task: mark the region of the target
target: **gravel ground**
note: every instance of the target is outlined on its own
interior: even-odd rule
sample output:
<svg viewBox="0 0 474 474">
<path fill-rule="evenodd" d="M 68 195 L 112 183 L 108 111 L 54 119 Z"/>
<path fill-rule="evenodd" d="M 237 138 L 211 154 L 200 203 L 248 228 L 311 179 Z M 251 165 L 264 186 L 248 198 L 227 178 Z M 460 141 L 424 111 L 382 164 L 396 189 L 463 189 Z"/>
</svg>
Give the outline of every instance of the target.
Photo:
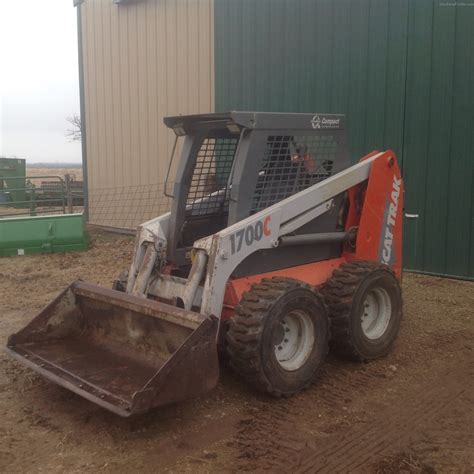
<svg viewBox="0 0 474 474">
<path fill-rule="evenodd" d="M 223 366 L 219 386 L 206 397 L 156 410 L 134 419 L 121 419 L 34 374 L 2 353 L 0 357 L 0 472 L 236 472 L 246 471 L 289 472 L 354 472 L 393 473 L 474 472 L 472 351 L 474 294 L 474 283 L 406 273 L 403 280 L 405 308 L 401 332 L 394 350 L 387 358 L 366 364 L 347 363 L 330 355 L 318 379 L 309 389 L 291 399 L 273 400 L 256 395 Z M 129 265 L 134 243 L 127 237 L 94 233 L 91 249 L 85 252 L 0 259 L 0 341 L 5 344 L 7 336 L 23 327 L 36 312 L 72 281 L 79 278 L 109 287 L 119 272 Z"/>
</svg>

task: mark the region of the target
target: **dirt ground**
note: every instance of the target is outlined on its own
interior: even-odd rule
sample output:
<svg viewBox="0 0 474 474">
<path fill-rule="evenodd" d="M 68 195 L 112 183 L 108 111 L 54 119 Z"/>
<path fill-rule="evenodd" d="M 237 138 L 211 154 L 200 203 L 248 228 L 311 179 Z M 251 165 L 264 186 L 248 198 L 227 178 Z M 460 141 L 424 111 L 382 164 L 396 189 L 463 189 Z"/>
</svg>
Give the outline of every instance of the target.
<svg viewBox="0 0 474 474">
<path fill-rule="evenodd" d="M 2 353 L 0 359 L 0 472 L 171 472 L 308 472 L 421 473 L 450 472 L 469 473 L 474 471 L 473 366 L 473 342 L 474 283 L 406 273 L 403 282 L 405 308 L 402 329 L 394 351 L 385 359 L 365 364 L 348 363 L 330 356 L 320 375 L 311 388 L 290 399 L 272 400 L 255 394 L 223 366 L 219 386 L 205 397 L 163 408 L 133 419 L 122 419 L 37 376 Z M 0 259 L 0 344 L 5 345 L 7 336 L 23 327 L 38 310 L 74 279 L 80 278 L 108 286 L 119 272 L 128 266 L 133 244 L 127 237 L 98 234 L 93 237 L 92 248 L 86 252 Z"/>
</svg>

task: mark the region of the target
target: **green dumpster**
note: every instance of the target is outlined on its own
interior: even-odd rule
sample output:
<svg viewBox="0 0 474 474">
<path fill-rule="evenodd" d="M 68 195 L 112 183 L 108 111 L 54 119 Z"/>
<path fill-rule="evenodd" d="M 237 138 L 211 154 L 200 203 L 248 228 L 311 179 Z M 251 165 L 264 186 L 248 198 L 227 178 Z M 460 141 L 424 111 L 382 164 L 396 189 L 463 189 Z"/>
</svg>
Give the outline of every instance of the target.
<svg viewBox="0 0 474 474">
<path fill-rule="evenodd" d="M 26 216 L 0 219 L 0 256 L 28 255 L 28 254 L 85 250 L 88 246 L 88 239 L 85 230 L 83 215 L 79 214 L 67 214 L 43 216 Z"/>
</svg>

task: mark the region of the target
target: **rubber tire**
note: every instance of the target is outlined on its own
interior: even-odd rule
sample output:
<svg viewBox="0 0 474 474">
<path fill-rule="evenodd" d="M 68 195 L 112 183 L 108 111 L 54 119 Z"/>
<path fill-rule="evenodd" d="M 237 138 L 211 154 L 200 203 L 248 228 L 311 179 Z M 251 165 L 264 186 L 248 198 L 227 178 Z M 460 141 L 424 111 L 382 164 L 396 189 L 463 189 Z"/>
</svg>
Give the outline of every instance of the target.
<svg viewBox="0 0 474 474">
<path fill-rule="evenodd" d="M 293 279 L 275 277 L 271 279 L 263 279 L 259 284 L 253 284 L 250 290 L 244 294 L 241 301 L 235 308 L 235 315 L 230 321 L 226 338 L 231 367 L 256 390 L 278 397 L 288 397 L 306 388 L 310 385 L 328 352 L 329 334 L 329 320 L 326 306 L 319 292 L 304 283 Z M 314 346 L 306 361 L 298 370 L 286 371 L 278 362 L 275 355 L 273 341 L 273 332 L 288 312 L 301 308 L 310 314 L 314 327 Z"/>
<path fill-rule="evenodd" d="M 331 324 L 331 337 L 330 346 L 332 351 L 345 358 L 361 361 L 374 359 L 385 356 L 389 353 L 398 334 L 402 315 L 402 297 L 399 283 L 391 268 L 383 264 L 367 261 L 354 261 L 343 264 L 334 271 L 332 277 L 320 288 L 328 307 Z M 367 292 L 376 287 L 381 287 L 387 291 L 392 303 L 392 312 L 390 321 L 384 333 L 378 339 L 369 339 L 363 333 L 360 316 Z"/>
</svg>

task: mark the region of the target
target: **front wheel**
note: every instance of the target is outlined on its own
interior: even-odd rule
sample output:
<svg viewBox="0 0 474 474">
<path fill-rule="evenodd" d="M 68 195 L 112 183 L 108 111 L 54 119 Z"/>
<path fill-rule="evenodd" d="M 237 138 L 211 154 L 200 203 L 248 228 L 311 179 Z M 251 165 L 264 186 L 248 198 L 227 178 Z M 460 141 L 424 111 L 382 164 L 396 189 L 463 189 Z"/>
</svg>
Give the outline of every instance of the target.
<svg viewBox="0 0 474 474">
<path fill-rule="evenodd" d="M 400 286 L 396 277 L 393 272 L 388 266 L 374 262 L 362 261 L 353 261 L 342 265 L 334 271 L 333 275 L 323 286 L 322 292 L 329 309 L 332 333 L 331 346 L 338 354 L 355 360 L 367 360 L 385 356 L 390 350 L 398 334 L 402 315 L 402 299 Z"/>
<path fill-rule="evenodd" d="M 313 379 L 316 372 L 324 360 L 328 350 L 329 326 L 327 311 L 322 298 L 318 292 L 302 282 L 287 278 L 272 278 L 253 285 L 250 290 L 244 294 L 240 304 L 235 307 L 235 317 L 231 320 L 227 337 L 227 348 L 231 364 L 235 371 L 256 389 L 277 396 L 289 396 L 307 387 Z"/>
</svg>

